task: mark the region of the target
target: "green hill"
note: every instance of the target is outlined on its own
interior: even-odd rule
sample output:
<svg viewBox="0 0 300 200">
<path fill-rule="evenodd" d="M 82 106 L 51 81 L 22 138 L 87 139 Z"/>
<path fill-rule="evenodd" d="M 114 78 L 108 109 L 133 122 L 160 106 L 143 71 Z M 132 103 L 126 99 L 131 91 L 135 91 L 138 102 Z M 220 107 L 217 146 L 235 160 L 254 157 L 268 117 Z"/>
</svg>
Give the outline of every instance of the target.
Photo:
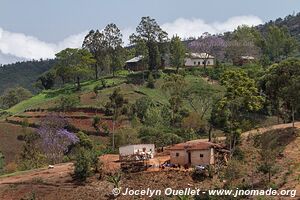
<svg viewBox="0 0 300 200">
<path fill-rule="evenodd" d="M 38 61 L 33 61 L 19 62 L 12 64 L 4 65 L 0 67 L 0 95 L 3 93 L 5 89 L 17 86 L 21 86 L 28 89 L 33 92 L 35 92 L 35 87 L 34 89 L 33 84 L 37 79 L 38 77 L 46 71 L 47 71 L 53 66 L 54 62 L 54 60 L 42 60 Z"/>
<path fill-rule="evenodd" d="M 168 105 L 168 96 L 162 88 L 163 79 L 166 74 L 162 72 L 160 78 L 156 80 L 155 87 L 154 89 L 151 89 L 146 86 L 146 84 L 138 85 L 130 83 L 129 77 L 133 75 L 139 73 L 134 73 L 127 75 L 121 75 L 114 77 L 104 77 L 106 84 L 106 88 L 100 89 L 97 98 L 93 90 L 96 85 L 101 85 L 101 81 L 87 81 L 82 83 L 82 87 L 81 91 L 76 91 L 75 85 L 69 84 L 64 87 L 58 89 L 46 90 L 38 94 L 27 100 L 23 101 L 9 109 L 7 111 L 13 114 L 20 113 L 27 109 L 49 109 L 54 108 L 58 106 L 60 97 L 72 94 L 80 97 L 80 103 L 77 107 L 91 107 L 102 108 L 109 99 L 109 95 L 118 87 L 120 87 L 122 93 L 129 103 L 133 103 L 139 98 L 143 96 L 147 96 L 155 103 L 159 105 Z M 185 80 L 187 83 L 188 87 L 197 87 L 206 88 L 214 91 L 217 93 L 222 93 L 223 89 L 220 85 L 216 84 L 211 84 L 204 80 L 201 76 L 197 76 L 190 74 L 185 76 Z M 187 102 L 184 103 L 188 110 L 189 106 Z"/>
</svg>

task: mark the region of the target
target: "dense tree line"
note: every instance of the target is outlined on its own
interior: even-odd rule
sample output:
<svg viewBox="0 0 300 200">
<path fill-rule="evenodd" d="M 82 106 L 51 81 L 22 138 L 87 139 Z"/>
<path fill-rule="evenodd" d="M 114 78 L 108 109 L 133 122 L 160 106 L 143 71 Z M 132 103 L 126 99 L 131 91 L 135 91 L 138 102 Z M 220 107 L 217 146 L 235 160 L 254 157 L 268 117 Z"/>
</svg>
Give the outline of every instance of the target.
<svg viewBox="0 0 300 200">
<path fill-rule="evenodd" d="M 31 91 L 32 92 L 37 92 L 37 88 L 33 86 L 36 80 L 37 80 L 40 75 L 52 68 L 55 61 L 53 60 L 40 60 L 38 61 L 33 61 L 17 62 L 17 63 L 0 66 L 0 96 L 4 91 L 4 90 L 9 88 L 12 87 L 20 86 L 25 88 Z"/>
</svg>

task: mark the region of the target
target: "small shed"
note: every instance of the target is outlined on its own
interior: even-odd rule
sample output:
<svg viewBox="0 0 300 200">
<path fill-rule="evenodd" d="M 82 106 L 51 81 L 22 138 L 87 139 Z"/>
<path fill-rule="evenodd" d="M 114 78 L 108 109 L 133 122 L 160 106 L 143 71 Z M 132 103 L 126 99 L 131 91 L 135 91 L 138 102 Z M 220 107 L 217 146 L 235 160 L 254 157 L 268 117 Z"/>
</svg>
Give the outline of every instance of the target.
<svg viewBox="0 0 300 200">
<path fill-rule="evenodd" d="M 138 55 L 140 56 L 137 56 L 131 59 L 126 61 L 125 69 L 132 71 L 140 71 L 145 70 L 143 65 L 142 63 L 143 57 L 144 59 L 143 55 Z"/>
<path fill-rule="evenodd" d="M 204 166 L 211 165 L 215 164 L 215 149 L 217 148 L 221 148 L 221 146 L 217 144 L 209 142 L 185 142 L 187 143 L 183 143 L 177 144 L 169 148 L 170 154 L 170 163 L 175 164 L 177 164 L 183 166 L 193 166 L 202 165 Z"/>
<path fill-rule="evenodd" d="M 127 157 L 136 156 L 146 156 L 150 158 L 153 158 L 155 153 L 155 145 L 153 144 L 136 144 L 134 145 L 129 145 L 123 146 L 119 148 L 119 152 L 120 160 L 122 160 Z"/>
<path fill-rule="evenodd" d="M 234 64 L 240 66 L 242 66 L 246 64 L 255 62 L 255 58 L 252 56 L 243 56 L 239 57 L 239 59 L 235 60 L 234 59 Z"/>
</svg>

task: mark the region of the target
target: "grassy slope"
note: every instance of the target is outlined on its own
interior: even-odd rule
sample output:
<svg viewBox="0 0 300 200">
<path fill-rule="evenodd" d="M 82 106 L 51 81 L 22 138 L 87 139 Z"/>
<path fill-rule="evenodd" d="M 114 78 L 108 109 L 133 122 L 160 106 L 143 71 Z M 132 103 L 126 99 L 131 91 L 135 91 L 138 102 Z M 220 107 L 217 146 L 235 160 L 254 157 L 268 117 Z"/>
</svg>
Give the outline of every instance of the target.
<svg viewBox="0 0 300 200">
<path fill-rule="evenodd" d="M 120 87 L 121 91 L 130 103 L 134 103 L 137 99 L 143 96 L 148 96 L 155 102 L 161 105 L 168 104 L 168 96 L 165 94 L 167 93 L 160 88 L 163 83 L 163 78 L 156 80 L 156 88 L 154 89 L 147 88 L 146 85 L 140 85 L 126 84 L 126 75 L 117 77 L 113 78 L 106 77 L 106 82 L 109 87 L 100 91 L 98 96 L 96 99 L 93 89 L 95 86 L 101 84 L 101 81 L 89 81 L 82 83 L 82 89 L 79 93 L 75 91 L 75 86 L 71 84 L 59 89 L 44 91 L 37 95 L 16 105 L 9 109 L 7 111 L 13 114 L 17 114 L 22 112 L 26 109 L 35 108 L 46 108 L 53 107 L 57 104 L 57 100 L 63 95 L 74 93 L 81 97 L 81 105 L 79 106 L 85 107 L 92 106 L 97 107 L 101 107 L 109 100 L 109 96 L 113 91 L 116 87 Z M 222 93 L 222 88 L 218 85 L 214 84 L 214 85 L 209 84 L 200 77 L 196 76 L 189 75 L 185 77 L 188 84 L 194 87 L 201 87 L 199 88 L 207 87 L 216 91 Z"/>
<path fill-rule="evenodd" d="M 71 94 L 74 93 L 78 93 L 78 96 L 80 93 L 84 93 L 92 91 L 95 86 L 100 84 L 100 81 L 89 81 L 82 83 L 82 89 L 79 93 L 75 91 L 75 86 L 71 84 L 69 84 L 62 88 L 44 91 L 31 98 L 27 100 L 23 101 L 9 109 L 7 111 L 13 114 L 16 114 L 22 112 L 27 109 L 40 107 L 45 108 L 51 107 L 51 106 L 55 105 L 56 101 L 63 95 Z M 106 79 L 107 85 L 111 86 L 112 85 L 117 85 L 125 81 L 125 79 L 123 78 L 108 78 L 110 79 Z"/>
</svg>

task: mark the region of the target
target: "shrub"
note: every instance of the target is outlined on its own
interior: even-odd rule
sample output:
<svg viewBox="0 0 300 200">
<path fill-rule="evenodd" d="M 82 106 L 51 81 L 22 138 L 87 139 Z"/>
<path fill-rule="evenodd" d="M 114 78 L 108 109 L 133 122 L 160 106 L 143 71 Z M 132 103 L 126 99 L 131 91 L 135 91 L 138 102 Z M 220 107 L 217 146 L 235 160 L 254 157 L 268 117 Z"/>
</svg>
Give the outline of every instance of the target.
<svg viewBox="0 0 300 200">
<path fill-rule="evenodd" d="M 206 171 L 204 170 L 199 170 L 195 168 L 194 168 L 191 177 L 192 175 L 192 179 L 196 181 L 204 181 L 207 176 Z"/>
<path fill-rule="evenodd" d="M 133 144 L 137 144 L 141 141 L 138 138 L 138 133 L 136 129 L 124 127 L 117 130 L 114 137 L 115 137 L 115 147 L 119 147 L 124 145 Z M 111 139 L 112 141 L 112 138 Z"/>
<path fill-rule="evenodd" d="M 100 117 L 96 115 L 96 116 L 93 117 L 93 123 L 92 124 L 96 131 L 99 132 L 100 131 L 98 126 L 101 120 L 101 118 Z"/>
<path fill-rule="evenodd" d="M 32 96 L 32 93 L 28 90 L 24 88 L 20 87 L 14 87 L 16 88 L 11 88 L 6 90 L 2 96 L 0 96 L 0 107 L 4 108 L 5 109 L 9 108 L 19 103 L 20 102 L 29 98 Z"/>
<path fill-rule="evenodd" d="M 148 77 L 148 80 L 147 87 L 152 89 L 155 88 L 155 80 L 151 72 Z"/>
<path fill-rule="evenodd" d="M 149 108 L 149 107 L 153 106 L 153 104 L 152 100 L 148 97 L 142 97 L 138 99 L 132 106 L 133 113 L 136 114 L 137 117 L 142 121 L 144 121 L 146 114 L 146 113 Z"/>
<path fill-rule="evenodd" d="M 81 131 L 76 134 L 79 140 L 80 141 L 76 143 L 76 145 L 85 149 L 91 149 L 89 150 L 93 149 L 93 143 L 89 136 L 84 133 L 84 132 Z"/>
<path fill-rule="evenodd" d="M 77 179 L 81 181 L 84 181 L 90 176 L 91 172 L 91 162 L 90 157 L 88 153 L 89 152 L 83 149 L 80 149 L 77 154 L 75 160 L 74 177 Z"/>
<path fill-rule="evenodd" d="M 92 175 L 92 170 L 93 168 L 95 172 L 99 172 L 100 167 L 99 166 L 99 162 L 97 154 L 92 150 L 88 150 L 83 148 L 79 148 L 76 155 L 75 159 L 74 178 L 80 181 L 85 181 L 88 177 Z"/>
<path fill-rule="evenodd" d="M 74 95 L 68 95 L 66 96 L 62 96 L 59 101 L 59 108 L 64 111 L 67 111 L 77 106 L 80 102 L 80 98 L 78 96 Z"/>
<path fill-rule="evenodd" d="M 107 86 L 107 81 L 106 80 L 102 78 L 103 79 L 100 79 L 102 87 L 102 88 L 106 88 Z"/>
<path fill-rule="evenodd" d="M 8 163 L 5 167 L 5 172 L 8 173 L 13 173 L 17 171 L 17 164 L 14 162 L 10 162 L 12 163 Z"/>
<path fill-rule="evenodd" d="M 115 189 L 116 188 L 120 188 L 121 175 L 120 173 L 116 173 L 114 174 L 109 176 L 107 180 L 108 181 L 112 183 L 113 183 Z"/>
<path fill-rule="evenodd" d="M 28 132 L 23 135 L 24 145 L 23 143 L 22 151 L 20 154 L 18 165 L 18 168 L 21 170 L 26 170 L 40 167 L 44 165 L 45 163 L 45 157 L 41 152 L 39 144 L 39 140 L 40 138 L 38 134 L 34 132 Z"/>
<path fill-rule="evenodd" d="M 96 96 L 97 98 L 98 96 L 98 92 L 99 94 L 98 89 L 99 86 L 97 84 L 96 86 L 94 86 L 93 90 Z"/>
</svg>

